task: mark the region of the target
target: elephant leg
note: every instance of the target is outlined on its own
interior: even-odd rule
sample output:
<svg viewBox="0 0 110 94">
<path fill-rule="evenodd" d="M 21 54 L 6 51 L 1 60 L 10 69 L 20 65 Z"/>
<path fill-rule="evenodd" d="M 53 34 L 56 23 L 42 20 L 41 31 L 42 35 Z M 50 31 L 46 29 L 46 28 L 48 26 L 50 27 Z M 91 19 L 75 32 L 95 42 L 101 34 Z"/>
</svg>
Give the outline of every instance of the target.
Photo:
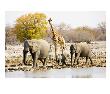
<svg viewBox="0 0 110 94">
<path fill-rule="evenodd" d="M 65 64 L 65 60 L 61 60 L 62 64 L 63 67 Z"/>
<path fill-rule="evenodd" d="M 26 65 L 26 59 L 28 51 L 23 50 L 23 64 Z"/>
<path fill-rule="evenodd" d="M 61 60 L 58 59 L 57 61 L 59 66 L 61 62 Z"/>
<path fill-rule="evenodd" d="M 75 53 L 75 59 L 74 61 L 75 65 L 77 61 L 77 66 L 79 64 L 78 60 L 80 55 L 80 53 Z"/>
<path fill-rule="evenodd" d="M 73 58 L 73 54 L 71 52 L 71 67 L 73 65 L 72 62 Z"/>
<path fill-rule="evenodd" d="M 89 57 L 89 58 L 91 62 L 91 66 L 93 63 L 91 57 Z"/>
<path fill-rule="evenodd" d="M 77 60 L 77 64 L 79 64 L 79 57 Z"/>
<path fill-rule="evenodd" d="M 42 58 L 39 58 L 39 59 L 42 63 L 44 66 Z"/>
<path fill-rule="evenodd" d="M 88 60 L 88 57 L 86 57 L 86 64 Z"/>
<path fill-rule="evenodd" d="M 66 63 L 67 62 L 63 61 L 62 66 L 66 65 Z"/>
<path fill-rule="evenodd" d="M 37 64 L 36 63 L 37 57 L 36 56 L 36 52 L 32 53 L 31 53 L 33 61 L 33 68 L 36 68 Z"/>
<path fill-rule="evenodd" d="M 48 58 L 44 58 L 43 66 L 46 67 L 46 59 Z"/>
<path fill-rule="evenodd" d="M 42 63 L 44 67 L 46 65 L 45 61 L 46 63 L 46 58 L 42 59 L 42 58 L 39 59 Z"/>
<path fill-rule="evenodd" d="M 87 65 L 88 58 L 90 57 L 86 57 L 86 63 Z"/>
</svg>

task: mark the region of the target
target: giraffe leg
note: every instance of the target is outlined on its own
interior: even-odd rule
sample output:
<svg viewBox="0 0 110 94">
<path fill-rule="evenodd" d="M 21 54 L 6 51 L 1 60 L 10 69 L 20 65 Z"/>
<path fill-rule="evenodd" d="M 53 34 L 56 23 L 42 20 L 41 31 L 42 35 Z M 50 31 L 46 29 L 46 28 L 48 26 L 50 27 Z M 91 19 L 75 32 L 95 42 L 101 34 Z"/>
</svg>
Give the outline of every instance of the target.
<svg viewBox="0 0 110 94">
<path fill-rule="evenodd" d="M 57 61 L 57 48 L 55 44 L 55 53 L 56 63 Z"/>
<path fill-rule="evenodd" d="M 62 49 L 62 55 L 63 53 L 63 47 Z"/>
</svg>

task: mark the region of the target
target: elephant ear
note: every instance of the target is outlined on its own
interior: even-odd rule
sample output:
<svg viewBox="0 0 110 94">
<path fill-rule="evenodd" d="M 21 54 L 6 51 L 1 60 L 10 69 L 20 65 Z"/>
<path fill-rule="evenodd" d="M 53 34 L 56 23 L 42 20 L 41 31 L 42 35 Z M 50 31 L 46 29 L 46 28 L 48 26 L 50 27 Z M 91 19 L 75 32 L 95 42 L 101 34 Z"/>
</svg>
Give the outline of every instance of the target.
<svg viewBox="0 0 110 94">
<path fill-rule="evenodd" d="M 33 46 L 33 47 L 32 51 L 35 52 L 39 51 L 39 49 L 38 45 L 37 45 Z"/>
<path fill-rule="evenodd" d="M 75 51 L 77 50 L 77 47 L 76 42 L 73 46 Z"/>
<path fill-rule="evenodd" d="M 75 43 L 74 45 L 75 53 L 79 53 L 79 48 L 78 43 Z"/>
<path fill-rule="evenodd" d="M 29 40 L 28 43 L 29 41 L 29 46 L 31 50 L 32 53 L 37 52 L 39 49 L 39 44 L 35 41 L 37 40 Z"/>
<path fill-rule="evenodd" d="M 29 46 L 30 50 L 32 53 L 40 51 L 39 50 L 39 46 L 37 45 L 33 45 Z"/>
</svg>

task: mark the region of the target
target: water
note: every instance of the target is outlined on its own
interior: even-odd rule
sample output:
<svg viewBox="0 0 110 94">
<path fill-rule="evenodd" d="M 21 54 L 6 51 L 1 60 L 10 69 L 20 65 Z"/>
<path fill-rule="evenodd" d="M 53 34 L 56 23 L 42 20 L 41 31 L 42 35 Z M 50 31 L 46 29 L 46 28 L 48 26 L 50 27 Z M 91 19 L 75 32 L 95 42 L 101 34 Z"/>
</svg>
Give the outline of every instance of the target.
<svg viewBox="0 0 110 94">
<path fill-rule="evenodd" d="M 104 67 L 93 67 L 89 68 L 69 68 L 57 69 L 53 69 L 45 71 L 40 72 L 42 71 L 34 72 L 28 71 L 26 72 L 22 71 L 8 72 L 5 73 L 5 77 L 10 78 L 105 78 L 106 76 L 106 68 Z"/>
</svg>

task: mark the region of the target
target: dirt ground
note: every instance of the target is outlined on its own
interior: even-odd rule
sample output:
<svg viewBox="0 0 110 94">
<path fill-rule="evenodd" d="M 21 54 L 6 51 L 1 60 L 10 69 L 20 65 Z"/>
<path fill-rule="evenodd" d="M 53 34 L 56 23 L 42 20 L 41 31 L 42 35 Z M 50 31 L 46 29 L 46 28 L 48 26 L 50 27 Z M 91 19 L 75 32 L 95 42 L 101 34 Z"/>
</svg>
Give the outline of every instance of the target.
<svg viewBox="0 0 110 94">
<path fill-rule="evenodd" d="M 23 62 L 22 50 L 23 52 L 23 45 L 17 45 L 15 46 L 7 45 L 7 50 L 5 50 L 5 69 L 6 73 L 8 71 L 12 72 L 13 71 L 31 71 L 33 70 L 32 65 L 32 59 L 30 54 L 28 52 L 27 65 L 23 65 L 22 60 Z M 95 66 L 98 67 L 106 67 L 106 42 L 104 41 L 99 41 L 101 42 L 95 41 L 97 42 L 91 42 L 91 44 L 89 44 L 92 52 L 92 56 L 93 64 L 91 65 L 89 60 L 87 64 L 86 62 L 85 64 L 86 60 L 85 58 L 81 58 L 79 59 L 79 63 L 78 65 L 74 65 L 73 68 L 75 68 L 82 67 L 80 68 L 91 67 Z M 44 68 L 42 64 L 38 59 L 37 64 L 38 65 L 35 70 L 43 70 L 54 69 L 69 68 L 71 67 L 70 59 L 69 48 L 71 43 L 66 43 L 66 51 L 68 52 L 68 56 L 65 58 L 67 58 L 66 63 L 67 65 L 62 66 L 61 62 L 60 64 L 56 63 L 54 59 L 47 59 L 46 64 L 47 62 L 47 66 L 45 67 Z M 54 47 L 52 49 L 52 53 L 50 54 L 54 54 Z"/>
</svg>

